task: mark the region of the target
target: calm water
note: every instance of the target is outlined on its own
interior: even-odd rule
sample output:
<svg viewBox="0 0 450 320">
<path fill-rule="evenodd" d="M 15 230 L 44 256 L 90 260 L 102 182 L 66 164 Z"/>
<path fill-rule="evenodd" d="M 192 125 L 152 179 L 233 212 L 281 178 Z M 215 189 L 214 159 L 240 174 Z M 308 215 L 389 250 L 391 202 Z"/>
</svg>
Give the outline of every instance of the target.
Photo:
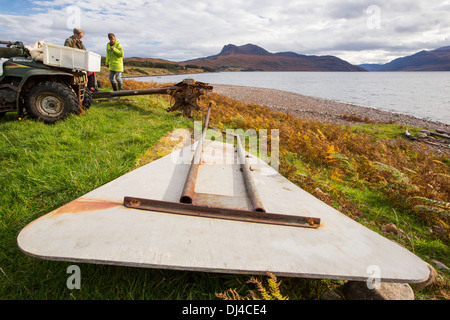
<svg viewBox="0 0 450 320">
<path fill-rule="evenodd" d="M 200 74 L 152 77 L 138 78 L 142 81 L 169 82 L 178 82 L 189 77 L 193 78 L 197 81 L 213 84 L 227 84 L 277 89 L 299 93 L 305 95 L 317 97 L 409 115 L 424 119 L 450 124 L 450 72 L 223 72 L 221 73 L 206 73 Z"/>
</svg>

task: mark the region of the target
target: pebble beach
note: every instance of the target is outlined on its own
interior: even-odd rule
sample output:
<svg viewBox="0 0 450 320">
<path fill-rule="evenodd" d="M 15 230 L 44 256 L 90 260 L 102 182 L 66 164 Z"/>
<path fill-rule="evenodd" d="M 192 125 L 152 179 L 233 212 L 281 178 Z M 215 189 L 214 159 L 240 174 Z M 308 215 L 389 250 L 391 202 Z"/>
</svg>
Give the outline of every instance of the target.
<svg viewBox="0 0 450 320">
<path fill-rule="evenodd" d="M 438 130 L 446 132 L 450 132 L 450 125 L 442 123 L 421 119 L 406 115 L 393 113 L 376 109 L 338 102 L 330 100 L 312 97 L 281 90 L 251 87 L 241 86 L 212 84 L 215 92 L 245 103 L 253 103 L 267 107 L 274 111 L 287 112 L 302 118 L 312 120 L 328 123 L 344 125 L 350 125 L 358 123 L 396 123 L 411 126 L 425 128 L 431 130 Z"/>
</svg>

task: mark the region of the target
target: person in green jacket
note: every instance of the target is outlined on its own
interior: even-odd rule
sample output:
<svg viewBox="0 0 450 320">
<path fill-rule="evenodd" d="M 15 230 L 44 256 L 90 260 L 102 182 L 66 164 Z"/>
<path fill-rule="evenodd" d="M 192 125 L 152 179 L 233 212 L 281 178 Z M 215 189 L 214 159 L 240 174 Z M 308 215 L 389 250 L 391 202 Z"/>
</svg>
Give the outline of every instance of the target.
<svg viewBox="0 0 450 320">
<path fill-rule="evenodd" d="M 109 78 L 113 89 L 115 91 L 119 90 L 123 90 L 122 80 L 121 76 L 123 71 L 123 59 L 124 53 L 122 45 L 116 39 L 115 35 L 109 32 L 108 36 L 109 42 L 107 43 L 106 54 L 106 67 L 109 68 L 110 72 Z"/>
</svg>

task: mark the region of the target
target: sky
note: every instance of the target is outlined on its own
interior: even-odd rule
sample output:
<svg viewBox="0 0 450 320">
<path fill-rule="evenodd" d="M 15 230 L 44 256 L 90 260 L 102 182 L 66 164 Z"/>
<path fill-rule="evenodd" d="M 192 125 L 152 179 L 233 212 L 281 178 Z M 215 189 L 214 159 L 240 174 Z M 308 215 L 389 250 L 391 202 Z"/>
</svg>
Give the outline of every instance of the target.
<svg viewBox="0 0 450 320">
<path fill-rule="evenodd" d="M 50 0 L 46 1 L 22 0 L 7 1 L 0 0 L 0 41 L 21 41 L 27 45 L 42 40 L 50 43 L 63 45 L 65 39 L 71 35 L 74 27 L 80 27 L 86 32 L 83 41 L 87 49 L 105 56 L 107 33 L 114 33 L 124 48 L 126 57 L 142 57 L 159 58 L 179 62 L 218 54 L 225 44 L 240 45 L 251 43 L 257 45 L 272 53 L 289 51 L 309 55 L 334 55 L 353 64 L 372 63 L 386 63 L 394 59 L 424 50 L 431 50 L 450 45 L 450 0 L 357 0 L 349 1 L 327 0 L 271 0 L 136 0 L 132 1 L 116 0 Z"/>
</svg>

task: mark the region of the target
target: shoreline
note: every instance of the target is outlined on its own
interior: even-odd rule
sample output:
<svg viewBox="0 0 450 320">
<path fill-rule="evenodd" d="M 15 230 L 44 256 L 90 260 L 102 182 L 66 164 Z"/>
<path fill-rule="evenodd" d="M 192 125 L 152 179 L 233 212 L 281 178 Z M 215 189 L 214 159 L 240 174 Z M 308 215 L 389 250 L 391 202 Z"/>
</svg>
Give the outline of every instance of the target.
<svg viewBox="0 0 450 320">
<path fill-rule="evenodd" d="M 211 84 L 213 87 L 213 92 L 235 99 L 244 103 L 255 103 L 269 108 L 274 111 L 291 113 L 301 118 L 328 123 L 343 125 L 352 125 L 364 123 L 394 123 L 433 130 L 440 130 L 446 132 L 450 132 L 450 125 L 434 121 L 417 118 L 412 116 L 385 111 L 373 108 L 338 102 L 337 101 L 307 96 L 292 92 L 275 89 L 231 85 Z"/>
</svg>

